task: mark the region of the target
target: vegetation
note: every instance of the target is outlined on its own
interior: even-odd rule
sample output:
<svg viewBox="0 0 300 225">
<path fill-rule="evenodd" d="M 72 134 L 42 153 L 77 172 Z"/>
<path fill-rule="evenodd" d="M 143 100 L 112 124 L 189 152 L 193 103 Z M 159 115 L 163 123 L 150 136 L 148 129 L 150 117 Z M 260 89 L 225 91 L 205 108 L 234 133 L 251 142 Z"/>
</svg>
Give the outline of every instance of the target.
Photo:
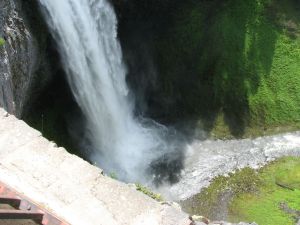
<svg viewBox="0 0 300 225">
<path fill-rule="evenodd" d="M 183 208 L 188 212 L 193 215 L 202 215 L 208 218 L 214 219 L 219 216 L 217 214 L 227 210 L 227 206 L 224 208 L 218 208 L 221 201 L 227 201 L 225 205 L 228 205 L 230 200 L 231 200 L 232 196 L 239 196 L 245 193 L 255 193 L 258 191 L 258 187 L 261 183 L 261 180 L 258 174 L 255 170 L 248 168 L 229 174 L 229 176 L 220 176 L 214 179 L 209 187 L 204 189 L 202 192 L 188 200 L 183 202 L 182 203 Z M 229 198 L 224 197 L 229 195 Z"/>
<path fill-rule="evenodd" d="M 211 1 L 199 0 L 175 1 L 171 3 L 167 1 L 151 5 L 148 0 L 131 3 L 136 14 L 132 12 L 131 17 L 122 15 L 120 24 L 127 30 L 134 26 L 134 33 L 140 32 L 145 34 L 144 38 L 150 47 L 157 67 L 158 77 L 151 90 L 145 89 L 151 116 L 164 122 L 175 123 L 182 121 L 190 121 L 196 127 L 203 128 L 216 137 L 232 137 L 255 136 L 277 132 L 295 130 L 300 128 L 300 36 L 300 2 L 293 0 L 251 0 L 239 1 L 235 0 Z M 137 88 L 141 85 L 140 72 L 133 86 Z M 153 78 L 147 74 L 145 79 Z M 122 32 L 121 38 L 127 35 Z M 129 39 L 137 40 L 136 36 Z M 140 55 L 137 59 L 142 62 Z M 126 9 L 126 13 L 131 11 Z M 148 11 L 144 12 L 145 7 Z"/>
<path fill-rule="evenodd" d="M 5 44 L 5 40 L 4 39 L 0 37 L 0 47 L 4 45 Z"/>
<path fill-rule="evenodd" d="M 230 175 L 229 177 L 219 177 L 214 180 L 210 187 L 206 188 L 203 192 L 184 203 L 183 204 L 188 211 L 194 214 L 204 215 L 209 217 L 212 215 L 216 205 L 220 203 L 220 199 L 226 193 L 231 192 L 231 197 L 228 201 L 228 219 L 232 222 L 246 221 L 250 222 L 254 221 L 261 225 L 294 225 L 296 220 L 300 218 L 300 158 L 294 158 L 288 157 L 276 161 L 265 167 L 257 172 L 251 169 L 247 168 Z"/>
<path fill-rule="evenodd" d="M 285 1 L 286 7 L 281 7 L 283 2 L 259 0 L 255 1 L 250 0 L 241 2 L 232 0 L 219 4 L 215 1 L 194 3 L 186 6 L 182 14 L 177 17 L 175 27 L 170 31 L 173 35 L 172 40 L 166 39 L 159 47 L 163 52 L 167 51 L 169 57 L 161 57 L 161 68 L 166 74 L 162 83 L 165 85 L 166 94 L 173 96 L 178 92 L 185 109 L 207 117 L 211 112 L 215 112 L 215 117 L 210 120 L 211 124 L 206 124 L 208 129 L 216 127 L 217 118 L 220 113 L 231 134 L 235 136 L 242 136 L 247 126 L 265 127 L 284 124 L 292 124 L 299 123 L 300 107 L 300 92 L 299 88 L 300 82 L 300 50 L 299 27 L 300 19 L 292 1 Z M 175 82 L 179 73 L 186 78 L 177 87 L 169 82 Z"/>
<path fill-rule="evenodd" d="M 163 199 L 161 195 L 159 194 L 157 194 L 153 192 L 146 187 L 138 183 L 136 185 L 136 190 L 137 190 L 143 193 L 153 199 L 157 201 L 163 201 Z"/>
<path fill-rule="evenodd" d="M 300 219 L 296 212 L 300 210 L 300 201 L 299 203 L 300 195 L 300 159 L 285 158 L 269 166 L 261 171 L 261 179 L 265 182 L 260 188 L 260 192 L 256 195 L 252 195 L 248 193 L 245 193 L 232 201 L 231 206 L 231 211 L 230 216 L 231 220 L 255 220 L 258 224 L 265 225 L 271 225 L 275 224 L 280 225 L 295 225 L 296 219 Z M 288 205 L 284 209 L 283 205 Z"/>
<path fill-rule="evenodd" d="M 115 172 L 111 172 L 109 175 L 110 178 L 117 180 L 118 178 L 117 174 Z"/>
</svg>

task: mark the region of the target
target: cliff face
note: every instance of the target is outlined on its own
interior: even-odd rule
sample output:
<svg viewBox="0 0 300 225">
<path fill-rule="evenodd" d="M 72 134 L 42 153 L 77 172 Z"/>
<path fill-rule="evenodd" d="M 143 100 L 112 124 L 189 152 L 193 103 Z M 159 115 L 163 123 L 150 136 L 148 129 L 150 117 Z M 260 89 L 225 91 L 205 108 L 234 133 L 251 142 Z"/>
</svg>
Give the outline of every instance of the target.
<svg viewBox="0 0 300 225">
<path fill-rule="evenodd" d="M 192 127 L 192 132 L 205 129 L 210 136 L 227 138 L 257 136 L 272 133 L 276 130 L 285 131 L 300 129 L 299 81 L 299 50 L 300 31 L 299 2 L 292 0 L 284 0 L 284 8 L 278 0 L 256 1 L 247 0 L 243 3 L 234 0 L 222 1 L 197 1 L 191 0 L 183 1 L 131 0 L 133 1 L 111 0 L 115 7 L 119 18 L 119 37 L 122 43 L 125 61 L 129 71 L 127 79 L 132 90 L 136 93 L 137 111 L 162 123 L 181 125 L 182 121 Z M 39 98 L 45 85 L 54 73 L 61 79 L 64 75 L 60 67 L 59 56 L 51 48 L 51 43 L 45 22 L 39 14 L 38 0 L 1 0 L 0 5 L 0 37 L 5 39 L 4 45 L 0 46 L 0 106 L 21 118 L 25 113 L 35 98 Z M 46 110 L 57 107 L 50 106 L 37 114 L 38 122 Z M 59 91 L 50 87 L 56 99 L 63 99 L 56 96 Z M 49 105 L 42 97 L 39 102 Z"/>
<path fill-rule="evenodd" d="M 300 6 L 299 1 L 291 0 L 280 1 L 276 0 L 241 1 L 231 0 L 202 0 L 170 1 L 142 0 L 120 1 L 115 0 L 119 17 L 119 32 L 124 51 L 124 56 L 129 67 L 129 78 L 135 91 L 141 90 L 144 100 L 142 109 L 146 109 L 147 116 L 163 123 L 179 124 L 183 121 L 191 123 L 191 127 L 195 127 L 195 133 L 204 129 L 209 135 L 219 138 L 248 137 L 269 134 L 278 131 L 298 130 L 300 126 L 300 97 L 299 81 L 300 61 L 299 47 L 300 39 Z M 143 62 L 149 62 L 149 58 L 153 61 L 154 69 Z M 152 75 L 154 70 L 156 76 Z"/>
<path fill-rule="evenodd" d="M 38 14 L 38 9 L 34 9 L 38 5 L 18 0 L 5 0 L 0 2 L 0 36 L 6 41 L 0 48 L 0 106 L 4 107 L 9 112 L 14 114 L 19 117 L 21 116 L 26 107 L 26 105 L 31 97 L 31 94 L 37 90 L 37 87 L 41 87 L 45 81 L 49 78 L 50 74 L 47 68 L 48 64 L 45 59 L 46 54 L 42 46 L 43 41 L 37 39 L 47 39 L 47 34 L 42 37 L 42 33 L 36 29 L 36 22 L 32 21 L 39 18 L 29 18 L 26 14 L 26 9 L 29 9 L 28 6 L 34 6 L 30 9 L 32 14 Z"/>
</svg>

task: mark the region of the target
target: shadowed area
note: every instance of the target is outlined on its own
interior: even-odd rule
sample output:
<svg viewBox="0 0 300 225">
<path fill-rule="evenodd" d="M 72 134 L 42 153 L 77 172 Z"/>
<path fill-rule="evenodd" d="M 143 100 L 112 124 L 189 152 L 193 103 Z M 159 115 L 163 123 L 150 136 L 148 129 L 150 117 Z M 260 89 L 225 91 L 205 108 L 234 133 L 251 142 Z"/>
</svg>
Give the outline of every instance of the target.
<svg viewBox="0 0 300 225">
<path fill-rule="evenodd" d="M 242 1 L 230 0 L 196 1 L 192 0 L 184 1 L 163 1 L 158 7 L 155 1 L 133 1 L 119 5 L 120 29 L 120 34 L 129 70 L 129 82 L 142 100 L 138 106 L 139 110 L 157 120 L 167 124 L 175 124 L 182 128 L 182 121 L 195 129 L 201 128 L 209 132 L 228 133 L 234 137 L 243 137 L 246 127 L 268 127 L 297 122 L 299 109 L 296 105 L 298 97 L 285 92 L 280 98 L 291 103 L 289 110 L 280 105 L 280 100 L 274 88 L 285 88 L 277 82 L 280 75 L 282 80 L 294 80 L 298 85 L 297 70 L 292 69 L 296 66 L 296 59 L 293 65 L 287 63 L 285 71 L 281 71 L 282 65 L 291 60 L 293 56 L 284 54 L 287 49 L 297 44 L 291 40 L 298 38 L 299 28 L 299 17 L 296 13 L 299 3 L 291 0 L 286 0 L 284 6 L 277 1 Z M 296 84 L 291 84 L 290 89 L 296 88 Z"/>
</svg>

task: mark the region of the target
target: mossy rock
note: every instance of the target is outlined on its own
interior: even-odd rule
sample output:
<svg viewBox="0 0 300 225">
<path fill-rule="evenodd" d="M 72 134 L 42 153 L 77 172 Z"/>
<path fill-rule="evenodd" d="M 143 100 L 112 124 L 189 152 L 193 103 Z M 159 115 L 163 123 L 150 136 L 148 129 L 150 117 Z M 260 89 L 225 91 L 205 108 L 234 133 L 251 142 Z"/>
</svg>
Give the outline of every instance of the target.
<svg viewBox="0 0 300 225">
<path fill-rule="evenodd" d="M 271 163 L 271 164 L 257 171 L 247 168 L 225 177 L 222 176 L 215 179 L 209 187 L 205 189 L 199 194 L 188 200 L 182 203 L 185 210 L 193 214 L 198 214 L 210 217 L 216 215 L 213 211 L 216 205 L 220 205 L 225 198 L 220 198 L 230 190 L 231 194 L 230 198 L 226 200 L 227 206 L 225 214 L 226 218 L 220 218 L 232 222 L 246 221 L 247 222 L 255 222 L 261 225 L 294 225 L 299 218 L 300 214 L 300 178 L 299 174 L 300 168 L 300 158 L 286 157 Z M 219 210 L 218 214 L 223 214 Z M 285 208 L 282 207 L 284 204 Z"/>
<path fill-rule="evenodd" d="M 299 189 L 300 191 L 300 162 L 295 161 L 291 161 L 287 166 L 287 164 L 283 164 L 283 167 L 279 169 L 279 167 L 276 174 L 275 179 L 276 183 L 283 186 L 284 187 L 285 186 L 291 189 Z"/>
<path fill-rule="evenodd" d="M 292 212 L 292 210 L 296 212 L 300 210 L 300 205 L 299 172 L 300 158 L 293 158 L 287 157 L 272 163 L 268 166 L 260 170 L 260 176 L 263 182 L 263 185 L 259 186 L 259 191 L 256 195 L 246 193 L 232 200 L 230 207 L 230 214 L 229 218 L 233 221 L 243 220 L 248 221 L 252 220 L 262 225 L 295 225 L 298 219 Z M 286 204 L 290 212 L 285 211 L 281 207 L 282 204 Z"/>
</svg>

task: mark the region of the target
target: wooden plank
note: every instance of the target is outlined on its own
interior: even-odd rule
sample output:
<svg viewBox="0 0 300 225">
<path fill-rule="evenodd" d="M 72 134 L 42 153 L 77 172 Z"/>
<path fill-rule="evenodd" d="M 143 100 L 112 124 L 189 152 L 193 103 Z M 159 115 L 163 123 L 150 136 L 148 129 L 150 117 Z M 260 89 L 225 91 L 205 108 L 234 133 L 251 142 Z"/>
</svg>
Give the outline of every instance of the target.
<svg viewBox="0 0 300 225">
<path fill-rule="evenodd" d="M 23 215 L 23 216 L 30 217 L 29 219 L 33 219 L 34 220 L 38 223 L 44 225 L 70 225 L 70 224 L 58 218 L 53 214 L 46 210 L 42 207 L 30 200 L 30 199 L 19 193 L 15 190 L 9 187 L 5 184 L 0 181 L 0 197 L 3 197 L 2 201 L 7 201 L 10 199 L 20 199 L 20 204 L 16 207 L 15 208 L 20 210 L 15 210 L 18 212 L 23 212 Z M 6 211 L 0 210 L 0 224 L 1 224 L 2 219 L 24 219 L 24 217 L 20 218 L 22 214 L 22 213 L 20 213 L 16 215 L 11 215 L 12 213 L 11 211 L 5 210 Z M 1 214 L 1 213 L 7 213 L 5 214 Z M 7 205 L 11 205 L 9 204 L 4 204 Z"/>
<path fill-rule="evenodd" d="M 27 211 L 19 210 L 8 210 L 0 209 L 0 219 L 31 219 L 40 222 L 42 222 L 44 214 L 43 213 Z"/>
<path fill-rule="evenodd" d="M 4 196 L 0 196 L 0 204 L 6 204 L 12 206 L 16 208 L 20 208 L 19 207 L 21 203 L 21 199 L 17 198 L 8 197 Z"/>
</svg>

